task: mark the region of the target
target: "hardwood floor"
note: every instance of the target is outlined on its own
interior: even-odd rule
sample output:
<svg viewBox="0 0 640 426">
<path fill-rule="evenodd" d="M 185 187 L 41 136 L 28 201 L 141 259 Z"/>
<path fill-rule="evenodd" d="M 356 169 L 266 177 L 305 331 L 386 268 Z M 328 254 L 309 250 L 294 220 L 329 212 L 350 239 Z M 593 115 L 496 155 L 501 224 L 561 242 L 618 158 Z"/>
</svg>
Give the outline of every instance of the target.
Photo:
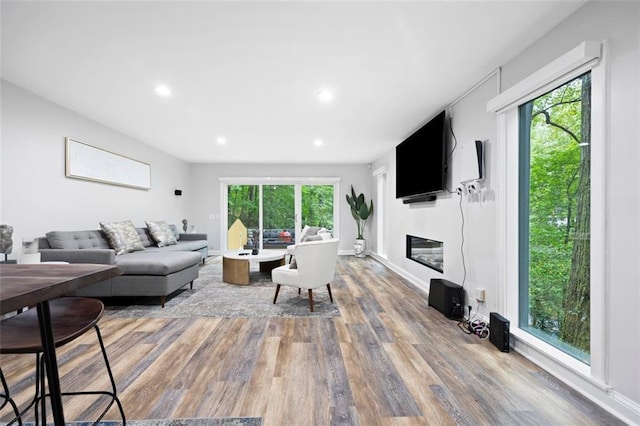
<svg viewBox="0 0 640 426">
<path fill-rule="evenodd" d="M 195 318 L 191 319 L 103 318 L 99 323 L 128 420 L 209 417 L 262 417 L 264 425 L 611 425 L 622 423 L 513 351 L 502 354 L 490 342 L 462 332 L 455 323 L 427 305 L 426 295 L 374 260 L 341 255 L 332 291 L 341 315 L 333 318 Z M 92 389 L 109 387 L 92 331 L 58 351 L 62 386 L 66 389 Z M 31 397 L 34 356 L 4 355 L 0 364 L 19 403 Z M 92 419 L 100 409 L 84 397 L 65 398 L 65 414 L 68 419 Z M 117 420 L 119 415 L 113 407 L 105 418 Z M 325 291 L 317 290 L 314 299 L 329 298 Z M 296 289 L 282 289 L 280 298 Z M 2 418 L 6 419 L 8 412 L 5 407 Z"/>
</svg>

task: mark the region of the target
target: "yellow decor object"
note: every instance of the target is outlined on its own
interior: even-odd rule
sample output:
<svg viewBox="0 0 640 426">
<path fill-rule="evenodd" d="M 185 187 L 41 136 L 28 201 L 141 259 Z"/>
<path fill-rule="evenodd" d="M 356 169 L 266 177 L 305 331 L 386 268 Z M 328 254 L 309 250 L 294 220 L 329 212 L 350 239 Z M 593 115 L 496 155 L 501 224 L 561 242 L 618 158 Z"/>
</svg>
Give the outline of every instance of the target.
<svg viewBox="0 0 640 426">
<path fill-rule="evenodd" d="M 247 242 L 247 229 L 239 218 L 228 228 L 227 243 L 227 250 L 233 250 L 242 249 Z"/>
</svg>

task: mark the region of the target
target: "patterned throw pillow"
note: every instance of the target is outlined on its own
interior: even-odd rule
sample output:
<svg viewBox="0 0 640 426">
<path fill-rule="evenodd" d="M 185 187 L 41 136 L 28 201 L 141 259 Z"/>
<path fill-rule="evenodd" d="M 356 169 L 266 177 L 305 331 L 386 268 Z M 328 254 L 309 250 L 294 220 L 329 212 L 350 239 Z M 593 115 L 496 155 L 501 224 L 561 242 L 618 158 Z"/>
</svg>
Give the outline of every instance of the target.
<svg viewBox="0 0 640 426">
<path fill-rule="evenodd" d="M 319 235 L 328 232 L 326 228 L 322 227 L 314 226 L 309 227 L 305 227 L 306 231 L 302 233 L 301 242 L 312 241 L 319 241 L 326 238 L 319 237 Z"/>
<path fill-rule="evenodd" d="M 167 223 L 163 220 L 164 221 L 147 221 L 145 222 L 153 239 L 159 248 L 160 247 L 177 244 L 177 241 L 175 237 L 173 232 Z"/>
<path fill-rule="evenodd" d="M 133 223 L 129 220 L 125 221 L 115 222 L 100 222 L 101 229 L 105 234 L 110 246 L 115 250 L 115 254 L 119 255 L 131 252 L 144 250 L 144 247 Z"/>
</svg>

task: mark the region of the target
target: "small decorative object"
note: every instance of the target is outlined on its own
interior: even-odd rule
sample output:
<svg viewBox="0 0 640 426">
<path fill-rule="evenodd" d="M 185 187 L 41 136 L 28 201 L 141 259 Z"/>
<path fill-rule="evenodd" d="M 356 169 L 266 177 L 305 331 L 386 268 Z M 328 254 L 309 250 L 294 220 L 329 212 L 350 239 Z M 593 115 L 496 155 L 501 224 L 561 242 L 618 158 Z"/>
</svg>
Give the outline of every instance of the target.
<svg viewBox="0 0 640 426">
<path fill-rule="evenodd" d="M 253 236 L 254 234 L 253 230 L 249 229 L 247 234 L 248 236 L 248 241 L 244 248 L 246 249 L 244 250 L 251 250 L 251 254 L 253 255 L 257 255 L 259 251 L 258 246 L 258 245 L 254 240 Z"/>
<path fill-rule="evenodd" d="M 22 252 L 20 256 L 20 264 L 29 264 L 40 263 L 40 254 L 38 251 L 38 238 L 33 239 L 22 239 Z"/>
<path fill-rule="evenodd" d="M 364 229 L 367 221 L 371 214 L 373 214 L 373 204 L 372 199 L 368 206 L 363 192 L 356 196 L 353 186 L 351 186 L 351 195 L 347 194 L 346 199 L 350 207 L 352 215 L 357 225 L 357 238 L 354 245 L 354 252 L 357 257 L 364 257 L 366 253 L 366 241 L 363 236 Z"/>
<path fill-rule="evenodd" d="M 188 229 L 188 222 L 186 218 L 182 220 L 183 227 L 183 231 L 186 233 Z"/>
<path fill-rule="evenodd" d="M 13 227 L 9 225 L 3 224 L 0 227 L 0 253 L 4 254 L 4 261 L 7 262 L 7 258 L 8 254 L 11 254 L 12 250 L 12 241 Z"/>
<path fill-rule="evenodd" d="M 190 228 L 189 234 L 190 233 L 196 233 L 196 229 L 195 226 L 192 225 Z"/>
</svg>

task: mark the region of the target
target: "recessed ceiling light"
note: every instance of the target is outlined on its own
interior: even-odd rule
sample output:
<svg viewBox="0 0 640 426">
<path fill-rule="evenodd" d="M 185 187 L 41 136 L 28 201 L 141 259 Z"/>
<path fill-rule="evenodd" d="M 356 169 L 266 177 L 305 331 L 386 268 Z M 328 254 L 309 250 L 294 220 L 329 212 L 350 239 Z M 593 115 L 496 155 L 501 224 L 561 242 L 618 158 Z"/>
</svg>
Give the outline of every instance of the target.
<svg viewBox="0 0 640 426">
<path fill-rule="evenodd" d="M 332 93 L 334 92 L 329 89 L 322 89 L 317 93 L 318 100 L 322 102 L 323 103 L 330 103 L 334 98 L 334 94 Z"/>
<path fill-rule="evenodd" d="M 316 139 L 313 142 L 315 146 L 319 146 L 318 147 L 323 145 L 323 143 L 322 139 L 318 139 L 320 138 Z"/>
<path fill-rule="evenodd" d="M 216 140 L 219 145 L 223 145 L 227 143 L 227 140 L 223 137 L 218 137 L 217 140 Z"/>
<path fill-rule="evenodd" d="M 169 87 L 165 85 L 159 85 L 154 88 L 157 95 L 165 97 L 171 96 L 171 92 L 172 94 L 170 87 Z"/>
</svg>

